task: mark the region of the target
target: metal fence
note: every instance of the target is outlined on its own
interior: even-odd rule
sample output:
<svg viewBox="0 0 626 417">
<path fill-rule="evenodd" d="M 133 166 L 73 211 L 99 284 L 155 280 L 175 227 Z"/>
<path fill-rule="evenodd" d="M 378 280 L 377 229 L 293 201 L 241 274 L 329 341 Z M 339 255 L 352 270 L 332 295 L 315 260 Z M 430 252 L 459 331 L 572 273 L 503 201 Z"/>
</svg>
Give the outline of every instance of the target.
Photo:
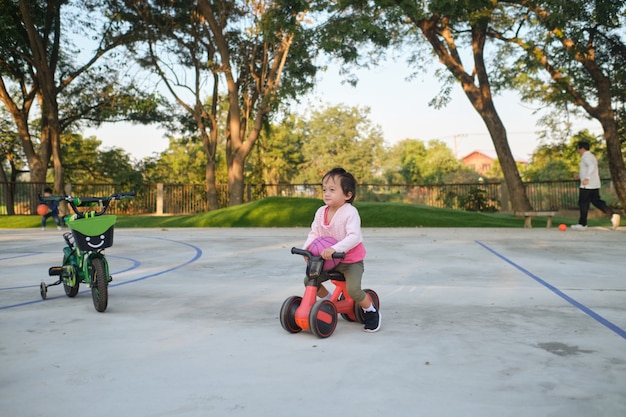
<svg viewBox="0 0 626 417">
<path fill-rule="evenodd" d="M 481 183 L 426 185 L 402 184 L 360 184 L 357 190 L 357 201 L 380 202 L 401 202 L 462 210 L 488 212 L 510 212 L 510 204 L 505 184 L 499 182 Z M 208 211 L 206 186 L 202 184 L 144 184 L 136 188 L 137 194 L 136 198 L 119 202 L 111 206 L 110 211 L 114 214 L 133 214 L 138 215 L 157 214 L 161 215 L 194 214 Z M 535 210 L 570 210 L 577 209 L 578 190 L 579 182 L 573 181 L 556 181 L 528 182 L 524 184 L 531 204 Z M 34 215 L 39 201 L 38 196 L 48 184 L 25 182 L 0 183 L 0 215 Z M 272 196 L 321 198 L 321 186 L 317 184 L 246 184 L 244 192 L 244 202 L 249 202 Z M 128 186 L 112 184 L 73 184 L 65 190 L 68 195 L 79 196 L 106 196 L 118 191 L 130 191 Z M 619 202 L 611 181 L 606 179 L 602 181 L 602 197 L 608 204 L 617 207 Z M 219 207 L 228 206 L 228 185 L 220 184 L 217 189 Z"/>
</svg>

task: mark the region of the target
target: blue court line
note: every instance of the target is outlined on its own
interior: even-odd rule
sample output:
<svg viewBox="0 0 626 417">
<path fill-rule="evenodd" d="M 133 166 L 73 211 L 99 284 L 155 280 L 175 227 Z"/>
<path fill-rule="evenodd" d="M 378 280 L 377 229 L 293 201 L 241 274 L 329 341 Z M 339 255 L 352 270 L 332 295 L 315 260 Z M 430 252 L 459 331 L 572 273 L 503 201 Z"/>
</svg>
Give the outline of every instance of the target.
<svg viewBox="0 0 626 417">
<path fill-rule="evenodd" d="M 190 247 L 195 251 L 195 255 L 190 259 L 184 262 L 163 270 L 150 274 L 126 281 L 118 283 L 110 284 L 109 288 L 133 283 L 165 274 L 166 273 L 179 269 L 196 261 L 201 257 L 203 253 L 201 249 L 198 247 L 186 242 L 177 241 L 172 239 L 160 238 L 150 238 L 152 239 L 161 240 Z M 29 301 L 11 305 L 4 306 L 0 306 L 0 310 L 2 310 L 24 306 L 32 304 L 39 303 L 60 298 L 65 298 L 64 294 L 59 296 L 49 297 L 45 300 L 41 299 Z M 91 292 L 90 288 L 87 290 L 79 291 L 80 294 Z M 135 265 L 140 264 L 138 261 L 134 261 Z M 134 265 L 133 267 L 127 269 L 134 269 Z M 117 271 L 121 273 L 125 271 Z"/>
<path fill-rule="evenodd" d="M 126 281 L 110 285 L 110 287 L 125 285 L 161 275 L 165 274 L 172 271 L 179 269 L 196 261 L 201 257 L 203 253 L 201 249 L 198 247 L 189 243 L 170 239 L 162 238 L 152 238 L 157 240 L 161 240 L 182 245 L 187 246 L 195 250 L 195 256 L 183 263 L 179 264 L 167 269 L 162 270 L 157 272 L 133 279 Z"/>
<path fill-rule="evenodd" d="M 138 268 L 141 264 L 141 262 L 131 258 L 121 256 L 113 255 L 107 255 L 107 259 L 113 259 L 111 258 L 119 259 L 123 259 L 128 261 L 132 263 L 130 267 L 117 271 L 111 272 L 112 276 L 132 270 Z M 28 284 L 30 285 L 17 286 L 13 287 L 0 287 L 0 291 L 21 289 L 34 288 L 39 288 L 39 285 Z M 37 254 L 42 254 L 46 252 L 37 252 Z M 51 297 L 47 299 L 53 299 L 58 297 Z"/>
<path fill-rule="evenodd" d="M 474 241 L 478 244 L 493 254 L 522 272 L 560 297 L 586 314 L 614 332 L 626 340 L 626 331 L 622 329 L 613 323 L 598 314 L 589 308 L 572 298 L 547 282 L 497 252 L 486 245 L 479 241 Z"/>
<path fill-rule="evenodd" d="M 0 261 L 4 261 L 9 260 L 16 259 L 18 258 L 31 256 L 43 254 L 45 252 L 29 252 L 27 253 L 21 253 L 14 256 L 11 256 L 0 258 Z"/>
</svg>

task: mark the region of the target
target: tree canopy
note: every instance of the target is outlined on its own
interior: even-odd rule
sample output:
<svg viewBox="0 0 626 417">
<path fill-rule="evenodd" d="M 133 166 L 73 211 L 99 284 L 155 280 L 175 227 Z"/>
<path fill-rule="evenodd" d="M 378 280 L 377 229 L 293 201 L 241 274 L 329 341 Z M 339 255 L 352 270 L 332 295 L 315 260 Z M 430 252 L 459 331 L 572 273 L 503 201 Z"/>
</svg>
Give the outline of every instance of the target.
<svg viewBox="0 0 626 417">
<path fill-rule="evenodd" d="M 26 1 L 0 0 L 0 99 L 13 119 L 24 154 L 27 160 L 32 181 L 44 182 L 49 162 L 52 156 L 56 192 L 62 192 L 64 180 L 61 147 L 61 135 L 84 122 L 97 124 L 104 120 L 133 120 L 145 122 L 159 118 L 155 96 L 138 90 L 131 82 L 122 82 L 119 69 L 124 67 L 125 60 L 110 53 L 116 48 L 132 40 L 132 31 L 120 30 L 116 23 L 105 18 L 106 12 L 100 1 L 84 0 Z M 86 50 L 76 43 L 80 40 L 89 40 L 94 50 Z"/>
<path fill-rule="evenodd" d="M 290 114 L 288 106 L 311 88 L 326 56 L 339 60 L 345 80 L 359 86 L 350 68 L 375 66 L 394 46 L 411 51 L 410 67 L 419 72 L 439 59 L 443 93 L 430 104 L 445 107 L 450 89 L 459 85 L 488 128 L 515 209 L 530 209 L 518 169 L 509 146 L 506 127 L 498 115 L 495 94 L 505 88 L 519 91 L 523 98 L 568 114 L 579 112 L 599 121 L 603 127 L 608 167 L 623 205 L 626 200 L 626 181 L 621 134 L 626 131 L 626 88 L 625 4 L 612 1 L 512 0 L 490 1 L 321 0 L 309 1 L 277 0 L 208 0 L 155 2 L 150 0 L 20 1 L 0 0 L 0 99 L 16 128 L 3 128 L 4 164 L 17 157 L 25 157 L 33 180 L 43 181 L 51 159 L 56 189 L 63 188 L 63 168 L 77 158 L 63 143 L 75 143 L 80 126 L 110 120 L 129 120 L 145 123 L 157 120 L 171 128 L 173 140 L 169 152 L 158 161 L 143 161 L 155 179 L 174 171 L 187 178 L 196 177 L 202 168 L 210 208 L 217 207 L 216 183 L 226 178 L 230 205 L 242 202 L 244 181 L 257 178 L 314 182 L 333 164 L 348 167 L 360 178 L 380 181 L 399 178 L 433 182 L 466 176 L 442 144 L 407 140 L 387 152 L 380 129 L 369 122 L 367 108 L 348 108 L 338 105 L 312 111 L 306 118 Z M 144 81 L 145 92 L 129 74 L 133 64 Z M 383 158 L 395 157 L 399 169 L 386 167 Z M 123 160 L 125 155 L 111 151 L 108 161 Z M 187 159 L 188 175 L 174 166 Z M 92 155 L 94 142 L 86 141 L 85 156 Z M 566 173 L 566 165 L 553 165 L 553 171 Z M 160 90 L 169 97 L 166 104 L 156 92 Z M 13 147 L 17 138 L 21 149 Z"/>
</svg>

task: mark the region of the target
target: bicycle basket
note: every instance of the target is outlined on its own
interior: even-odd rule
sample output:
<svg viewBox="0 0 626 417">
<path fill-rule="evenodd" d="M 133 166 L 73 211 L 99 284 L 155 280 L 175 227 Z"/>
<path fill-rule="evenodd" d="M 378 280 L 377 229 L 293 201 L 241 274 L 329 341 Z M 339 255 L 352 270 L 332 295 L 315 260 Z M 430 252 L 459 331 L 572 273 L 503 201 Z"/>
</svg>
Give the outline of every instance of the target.
<svg viewBox="0 0 626 417">
<path fill-rule="evenodd" d="M 85 218 L 73 220 L 67 223 L 74 237 L 75 243 L 80 250 L 85 251 L 92 251 L 102 249 L 113 246 L 113 232 L 116 219 L 116 215 L 103 215 L 95 217 Z"/>
</svg>

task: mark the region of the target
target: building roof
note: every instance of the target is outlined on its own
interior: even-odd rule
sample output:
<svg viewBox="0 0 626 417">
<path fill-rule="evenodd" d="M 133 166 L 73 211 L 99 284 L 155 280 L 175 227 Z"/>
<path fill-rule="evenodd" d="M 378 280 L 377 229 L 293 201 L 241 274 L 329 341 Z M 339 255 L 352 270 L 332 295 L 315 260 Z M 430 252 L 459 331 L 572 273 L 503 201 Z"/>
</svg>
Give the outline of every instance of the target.
<svg viewBox="0 0 626 417">
<path fill-rule="evenodd" d="M 498 159 L 497 155 L 495 151 L 496 150 L 475 150 L 460 158 L 462 161 L 474 155 L 479 154 L 484 156 L 495 161 L 496 160 Z M 525 158 L 521 158 L 515 155 L 513 155 L 515 161 L 519 163 L 528 164 L 528 162 Z"/>
</svg>

